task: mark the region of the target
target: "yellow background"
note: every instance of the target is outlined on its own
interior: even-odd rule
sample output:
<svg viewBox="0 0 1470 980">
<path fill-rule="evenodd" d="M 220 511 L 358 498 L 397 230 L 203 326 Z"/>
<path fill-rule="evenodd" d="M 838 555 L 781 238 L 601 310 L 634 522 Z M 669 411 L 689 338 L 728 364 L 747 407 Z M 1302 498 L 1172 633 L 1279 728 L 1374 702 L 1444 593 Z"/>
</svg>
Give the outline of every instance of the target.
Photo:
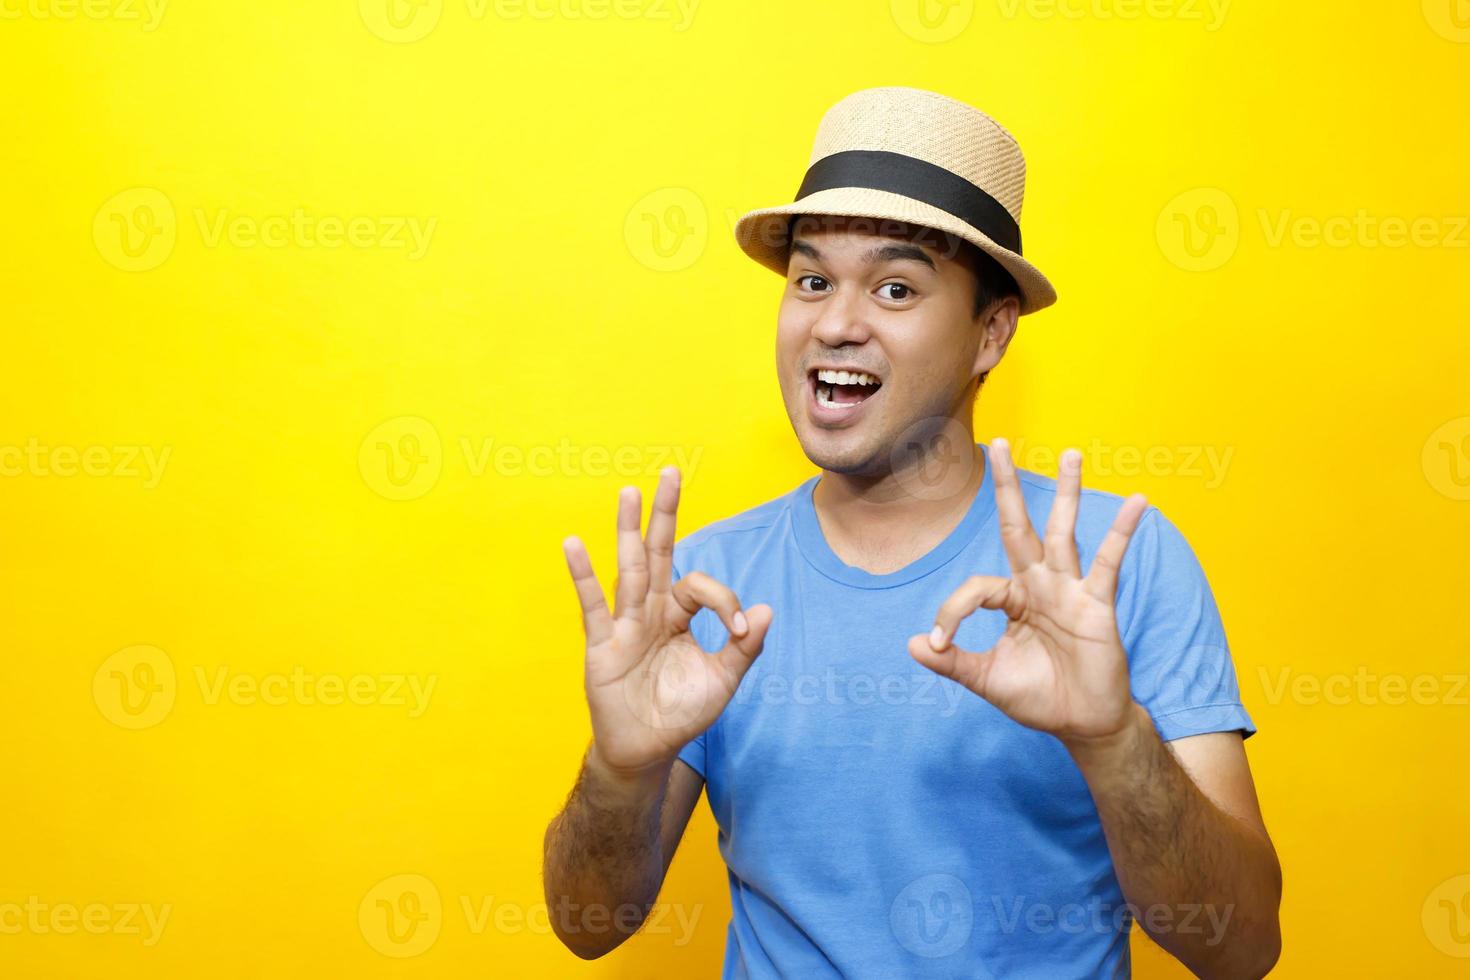
<svg viewBox="0 0 1470 980">
<path fill-rule="evenodd" d="M 0 26 L 3 336 L 0 366 L 0 564 L 0 724 L 8 777 L 0 814 L 0 904 L 171 908 L 161 940 L 125 930 L 0 933 L 0 972 L 9 977 L 374 977 L 715 975 L 729 907 L 711 819 L 702 803 L 662 897 L 699 916 L 693 935 L 643 935 L 595 965 L 579 963 L 535 923 L 542 830 L 568 789 L 588 732 L 580 690 L 580 628 L 558 541 L 579 532 L 610 582 L 616 489 L 685 454 L 684 532 L 779 495 L 812 472 L 791 435 L 771 370 L 778 279 L 739 254 L 729 230 L 742 210 L 790 199 L 822 110 L 850 90 L 888 83 L 935 89 L 984 108 L 1017 134 L 1029 161 L 1026 252 L 1059 286 L 1059 305 L 1028 319 L 979 404 L 977 437 L 1009 436 L 1035 453 L 1081 445 L 1092 486 L 1147 493 L 1188 535 L 1214 583 L 1257 736 L 1249 752 L 1285 873 L 1283 976 L 1456 976 L 1469 966 L 1470 916 L 1466 732 L 1465 552 L 1470 539 L 1470 332 L 1467 327 L 1470 11 L 1464 2 L 1233 2 L 1222 12 L 1193 0 L 950 3 L 703 0 L 687 21 L 672 2 L 398 3 L 228 3 L 177 2 L 153 23 L 140 0 L 3 0 Z M 362 705 L 214 690 L 216 677 L 262 681 L 296 672 L 375 685 Z M 318 224 L 265 246 L 250 233 L 298 210 L 313 222 L 362 220 L 358 243 L 334 245 Z M 381 936 L 376 902 L 420 898 L 416 938 Z M 1427 703 L 1384 704 L 1386 674 L 1438 687 Z M 418 718 L 385 687 L 394 675 L 436 685 Z M 1347 220 L 1421 222 L 1419 240 L 1395 245 Z M 394 219 L 435 222 L 421 255 L 394 243 Z M 1139 977 L 1181 975 L 1147 939 L 1135 939 Z M 119 679 L 152 683 L 154 717 L 127 713 Z M 1310 684 L 1367 675 L 1345 698 L 1312 697 Z M 1208 449 L 1229 464 L 1213 475 L 1190 455 Z M 167 452 L 158 480 L 140 460 Z M 67 448 L 92 463 L 70 477 Z"/>
</svg>

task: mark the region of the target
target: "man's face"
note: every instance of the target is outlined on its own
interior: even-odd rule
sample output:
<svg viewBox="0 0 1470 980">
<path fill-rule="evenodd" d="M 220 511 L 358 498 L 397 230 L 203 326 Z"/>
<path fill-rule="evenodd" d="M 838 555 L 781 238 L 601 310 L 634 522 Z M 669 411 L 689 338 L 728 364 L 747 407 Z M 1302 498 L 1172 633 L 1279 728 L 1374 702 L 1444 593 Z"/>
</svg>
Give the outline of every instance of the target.
<svg viewBox="0 0 1470 980">
<path fill-rule="evenodd" d="M 951 417 L 968 426 L 969 391 L 977 375 L 997 363 L 1010 333 L 998 344 L 986 344 L 988 314 L 974 316 L 975 276 L 972 256 L 936 230 L 871 219 L 804 216 L 794 224 L 787 279 L 778 317 L 777 368 L 786 410 L 805 453 L 817 467 L 835 472 L 882 477 L 892 468 L 893 451 L 900 438 L 925 437 Z"/>
</svg>

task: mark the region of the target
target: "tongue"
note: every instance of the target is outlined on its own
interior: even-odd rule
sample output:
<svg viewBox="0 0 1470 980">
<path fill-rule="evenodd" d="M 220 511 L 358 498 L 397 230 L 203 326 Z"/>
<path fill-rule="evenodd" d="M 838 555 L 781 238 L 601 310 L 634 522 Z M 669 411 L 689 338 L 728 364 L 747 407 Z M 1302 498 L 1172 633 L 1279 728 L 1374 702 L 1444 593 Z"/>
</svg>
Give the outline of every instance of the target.
<svg viewBox="0 0 1470 980">
<path fill-rule="evenodd" d="M 832 389 L 832 401 L 841 404 L 855 403 L 864 400 L 870 393 L 868 386 L 833 384 Z"/>
</svg>

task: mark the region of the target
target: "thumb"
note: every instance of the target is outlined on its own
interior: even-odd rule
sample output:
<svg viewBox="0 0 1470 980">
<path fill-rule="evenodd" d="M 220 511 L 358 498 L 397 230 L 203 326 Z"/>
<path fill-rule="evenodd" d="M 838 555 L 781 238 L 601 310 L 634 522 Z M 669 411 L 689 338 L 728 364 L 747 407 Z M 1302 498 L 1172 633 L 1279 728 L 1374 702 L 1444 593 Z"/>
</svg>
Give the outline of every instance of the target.
<svg viewBox="0 0 1470 980">
<path fill-rule="evenodd" d="M 954 644 L 948 644 L 944 650 L 935 650 L 930 634 L 920 634 L 911 637 L 908 643 L 908 651 L 915 661 L 938 674 L 955 681 L 984 697 L 985 679 L 991 660 L 990 652 L 976 653 L 965 650 Z"/>
<path fill-rule="evenodd" d="M 715 656 L 728 673 L 733 683 L 737 684 L 762 650 L 765 638 L 773 618 L 773 608 L 767 604 L 758 604 L 745 610 L 748 627 L 747 633 L 738 637 L 732 634 L 725 647 Z"/>
</svg>

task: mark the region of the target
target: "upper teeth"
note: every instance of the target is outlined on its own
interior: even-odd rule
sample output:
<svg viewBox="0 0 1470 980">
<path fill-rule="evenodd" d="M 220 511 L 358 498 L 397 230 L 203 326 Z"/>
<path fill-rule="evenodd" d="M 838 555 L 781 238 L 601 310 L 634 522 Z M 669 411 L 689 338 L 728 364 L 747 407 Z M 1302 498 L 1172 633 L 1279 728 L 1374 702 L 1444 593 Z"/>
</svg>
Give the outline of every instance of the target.
<svg viewBox="0 0 1470 980">
<path fill-rule="evenodd" d="M 876 378 L 868 374 L 860 372 L 853 372 L 825 369 L 819 369 L 816 374 L 819 381 L 827 383 L 848 385 L 850 384 L 875 385 L 879 383 Z"/>
</svg>

